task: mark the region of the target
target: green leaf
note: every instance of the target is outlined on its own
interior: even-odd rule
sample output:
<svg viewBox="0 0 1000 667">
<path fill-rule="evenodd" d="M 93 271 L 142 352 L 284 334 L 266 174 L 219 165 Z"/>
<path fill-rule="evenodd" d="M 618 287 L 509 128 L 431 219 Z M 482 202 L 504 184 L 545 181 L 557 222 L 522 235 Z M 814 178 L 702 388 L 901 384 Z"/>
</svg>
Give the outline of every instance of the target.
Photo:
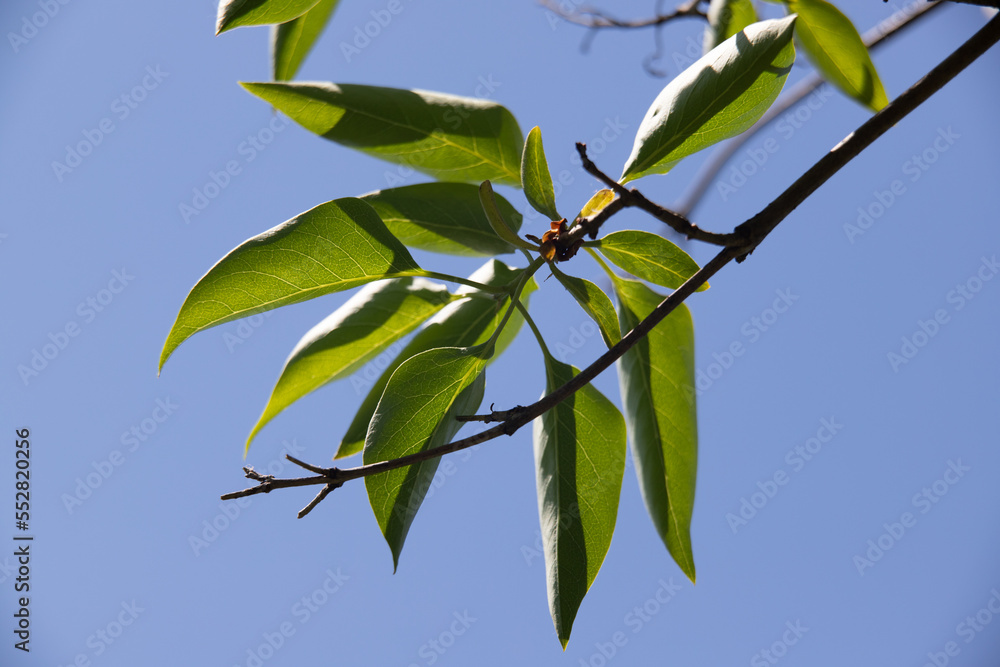
<svg viewBox="0 0 1000 667">
<path fill-rule="evenodd" d="M 554 188 L 544 152 L 540 128 L 536 126 L 529 133 L 525 142 L 521 160 L 521 185 L 529 204 L 539 212 L 547 216 L 553 221 L 563 219 L 556 209 Z"/>
<path fill-rule="evenodd" d="M 684 157 L 744 131 L 760 118 L 778 95 L 791 68 L 795 55 L 792 38 L 795 15 L 786 18 L 755 23 L 728 39 L 689 67 L 664 88 L 648 110 L 637 132 L 632 152 L 626 163 L 620 181 L 624 183 L 648 174 L 665 173 Z"/>
<path fill-rule="evenodd" d="M 317 4 L 320 0 L 221 0 L 218 9 L 216 34 L 238 27 L 284 23 L 292 20 L 304 14 Z"/>
<path fill-rule="evenodd" d="M 403 362 L 393 374 L 372 418 L 365 442 L 363 460 L 365 465 L 393 459 L 447 444 L 463 424 L 454 418 L 460 414 L 474 414 L 483 399 L 485 384 L 483 347 L 470 348 L 441 348 L 428 350 Z M 371 506 L 393 556 L 394 572 L 408 531 L 431 483 L 439 462 L 439 457 L 424 462 L 365 477 L 365 482 Z"/>
<path fill-rule="evenodd" d="M 322 204 L 246 241 L 227 254 L 198 281 L 186 298 L 164 345 L 159 364 L 160 370 L 174 349 L 195 333 L 220 324 L 282 306 L 299 302 L 385 278 L 424 275 L 405 247 L 391 234 L 369 205 L 357 198 L 342 198 Z"/>
<path fill-rule="evenodd" d="M 559 281 L 576 300 L 583 309 L 598 325 L 605 343 L 609 348 L 621 341 L 621 335 L 618 320 L 611 300 L 598 286 L 587 280 L 567 275 L 551 264 L 552 272 Z"/>
<path fill-rule="evenodd" d="M 833 5 L 823 0 L 788 0 L 789 11 L 798 14 L 795 35 L 806 54 L 822 75 L 847 95 L 874 111 L 878 111 L 889 102 L 882 83 L 869 54 L 868 50 L 853 23 Z"/>
<path fill-rule="evenodd" d="M 494 102 L 430 92 L 350 84 L 265 82 L 240 84 L 248 91 L 266 101 L 305 128 L 325 138 L 391 162 L 403 164 L 441 180 L 475 182 L 490 179 L 507 185 L 520 186 L 520 161 L 523 138 L 516 120 L 506 108 Z"/>
<path fill-rule="evenodd" d="M 486 342 L 499 324 L 510 301 L 506 298 L 499 301 L 489 298 L 472 297 L 451 303 L 429 320 L 387 367 L 372 385 L 341 441 L 335 458 L 341 458 L 361 451 L 374 411 L 393 372 L 406 360 L 429 349 L 448 347 L 469 347 Z M 493 286 L 507 285 L 517 279 L 521 271 L 496 260 L 491 260 L 470 276 L 471 280 Z M 515 310 L 496 343 L 495 360 L 516 336 L 523 322 L 523 317 Z M 527 306 L 529 294 L 538 287 L 532 279 L 525 287 L 520 299 Z M 477 293 L 474 289 L 464 286 L 456 291 L 456 296 Z M 368 383 L 356 377 L 351 381 L 358 390 L 364 389 Z"/>
<path fill-rule="evenodd" d="M 565 650 L 579 606 L 594 580 L 610 546 L 615 527 L 626 456 L 626 436 L 625 423 L 619 410 L 592 385 L 588 384 L 534 421 L 534 446 L 539 513 L 544 550 L 549 607 L 560 642 Z M 580 372 L 575 368 L 557 361 L 545 354 L 547 394 L 559 388 Z"/>
<path fill-rule="evenodd" d="M 413 330 L 447 304 L 451 296 L 445 286 L 422 279 L 405 278 L 368 285 L 307 333 L 294 348 L 286 362 L 264 411 L 248 437 L 246 449 L 260 429 L 284 409 L 300 398 L 330 382 L 347 377 L 392 344 Z"/>
<path fill-rule="evenodd" d="M 676 245 L 659 235 L 643 231 L 633 230 L 623 230 L 606 235 L 594 244 L 607 259 L 631 274 L 658 285 L 675 289 L 697 272 L 700 268 L 691 257 Z M 698 291 L 709 289 L 707 282 Z"/>
<path fill-rule="evenodd" d="M 293 79 L 301 65 L 329 21 L 338 3 L 338 0 L 320 0 L 315 6 L 304 14 L 290 21 L 276 25 L 272 29 L 271 57 L 273 79 L 280 81 Z"/>
<path fill-rule="evenodd" d="M 705 32 L 703 50 L 707 53 L 726 40 L 750 25 L 758 21 L 756 13 L 751 0 L 711 0 L 708 12 L 708 25 Z"/>
<path fill-rule="evenodd" d="M 506 221 L 498 207 L 490 180 L 484 180 L 479 187 L 479 195 L 481 206 L 491 227 L 497 236 L 513 247 L 528 250 L 537 250 L 538 248 L 519 237 Z"/>
<path fill-rule="evenodd" d="M 618 364 L 620 384 L 633 459 L 646 507 L 657 530 L 675 561 L 691 580 L 696 581 L 690 534 L 697 469 L 697 431 L 693 325 L 688 307 L 682 304 L 623 356 Z M 620 306 L 619 315 L 622 331 L 630 331 L 664 299 L 640 282 L 615 277 L 614 283 Z"/>
<path fill-rule="evenodd" d="M 409 247 L 436 252 L 470 256 L 491 256 L 512 252 L 513 248 L 495 233 L 486 216 L 479 197 L 479 189 L 474 185 L 462 183 L 426 183 L 379 191 L 360 197 L 373 207 L 393 234 Z M 496 200 L 502 216 L 515 232 L 521 228 L 522 217 L 506 199 L 497 195 Z"/>
</svg>

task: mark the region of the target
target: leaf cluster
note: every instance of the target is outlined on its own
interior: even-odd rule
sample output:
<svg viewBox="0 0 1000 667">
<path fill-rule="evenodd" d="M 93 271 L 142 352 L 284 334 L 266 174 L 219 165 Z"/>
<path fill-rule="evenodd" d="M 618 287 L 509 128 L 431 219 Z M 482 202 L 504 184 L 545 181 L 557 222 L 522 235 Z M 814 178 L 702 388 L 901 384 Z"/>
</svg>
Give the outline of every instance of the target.
<svg viewBox="0 0 1000 667">
<path fill-rule="evenodd" d="M 223 0 L 219 8 L 217 32 L 242 26 L 272 25 L 272 82 L 242 83 L 245 89 L 314 134 L 345 147 L 416 170 L 433 180 L 327 201 L 245 241 L 219 260 L 190 290 L 164 343 L 159 368 L 192 335 L 226 322 L 336 292 L 362 289 L 305 334 L 289 355 L 246 445 L 289 405 L 326 384 L 348 378 L 376 356 L 408 339 L 363 399 L 337 447 L 336 458 L 361 454 L 365 466 L 431 451 L 419 462 L 364 477 L 370 504 L 397 566 L 405 539 L 431 483 L 439 460 L 432 451 L 450 442 L 479 409 L 485 392 L 486 368 L 501 355 L 526 322 L 538 341 L 545 372 L 544 396 L 558 391 L 582 372 L 553 358 L 527 307 L 543 267 L 597 325 L 609 349 L 655 310 L 665 297 L 649 285 L 675 291 L 700 269 L 693 259 L 666 238 L 645 231 L 617 230 L 601 235 L 601 225 L 624 205 L 622 185 L 651 174 L 665 174 L 683 158 L 748 129 L 776 99 L 794 62 L 796 41 L 823 73 L 849 95 L 876 111 L 887 99 L 865 48 L 849 20 L 825 0 L 788 0 L 786 18 L 759 22 L 751 0 L 712 0 L 703 57 L 665 87 L 649 107 L 618 180 L 578 207 L 556 200 L 539 126 L 524 135 L 512 112 L 495 102 L 434 92 L 362 85 L 290 82 L 335 11 L 337 0 Z M 608 552 L 615 525 L 628 445 L 648 512 L 670 555 L 693 582 L 696 572 L 690 534 L 697 472 L 697 434 L 693 322 L 684 304 L 621 356 L 618 369 L 624 413 L 589 383 L 535 420 L 533 432 L 539 513 L 545 557 L 550 610 L 559 640 L 565 646 L 580 605 Z M 485 263 L 468 277 L 454 276 L 418 265 L 408 249 L 485 258 Z M 523 236 L 517 207 L 493 190 L 492 183 L 521 189 L 526 203 L 553 222 L 542 238 Z M 563 269 L 581 247 L 608 274 L 613 294 Z M 513 252 L 524 260 L 519 266 L 496 258 Z"/>
</svg>

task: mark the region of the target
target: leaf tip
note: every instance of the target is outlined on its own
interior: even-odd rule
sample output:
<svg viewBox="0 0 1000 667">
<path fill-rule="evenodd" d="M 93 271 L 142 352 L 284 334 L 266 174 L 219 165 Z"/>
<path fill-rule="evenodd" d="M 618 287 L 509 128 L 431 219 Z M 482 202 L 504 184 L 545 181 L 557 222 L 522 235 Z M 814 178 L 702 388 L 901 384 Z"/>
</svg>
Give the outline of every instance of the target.
<svg viewBox="0 0 1000 667">
<path fill-rule="evenodd" d="M 228 21 L 226 15 L 223 13 L 221 5 L 220 10 L 217 16 L 217 19 L 215 31 L 215 37 L 230 29 L 231 21 Z"/>
<path fill-rule="evenodd" d="M 159 377 L 166 362 L 168 360 L 176 346 L 171 346 L 171 340 L 168 336 L 167 342 L 166 340 L 159 359 L 157 370 L 157 377 Z"/>
<path fill-rule="evenodd" d="M 675 549 L 668 548 L 674 560 L 679 567 L 692 584 L 696 584 L 696 570 L 690 545 L 690 542 L 688 542 L 682 553 L 675 553 Z"/>
<path fill-rule="evenodd" d="M 244 460 L 246 457 L 252 442 L 263 425 L 259 420 L 258 423 L 254 426 L 249 435 L 245 444 L 244 453 Z"/>
</svg>

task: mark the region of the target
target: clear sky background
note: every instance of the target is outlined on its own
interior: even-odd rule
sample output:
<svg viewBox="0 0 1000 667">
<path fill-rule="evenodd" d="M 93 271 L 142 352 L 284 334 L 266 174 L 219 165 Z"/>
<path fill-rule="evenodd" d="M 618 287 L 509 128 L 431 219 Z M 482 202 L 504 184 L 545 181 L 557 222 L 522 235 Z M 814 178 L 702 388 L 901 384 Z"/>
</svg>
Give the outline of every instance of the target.
<svg viewBox="0 0 1000 667">
<path fill-rule="evenodd" d="M 323 140 L 278 117 L 236 83 L 268 78 L 268 30 L 244 29 L 213 37 L 216 3 L 67 2 L 16 51 L 8 37 L 40 10 L 37 0 L 6 0 L 0 9 L 0 147 L 0 274 L 4 286 L 0 402 L 5 443 L 0 489 L 4 509 L 0 665 L 280 665 L 762 665 L 764 648 L 783 665 L 921 665 L 994 666 L 1000 651 L 1000 550 L 1000 458 L 998 429 L 1000 300 L 997 160 L 1000 52 L 994 49 L 822 187 L 743 264 L 729 266 L 692 300 L 699 370 L 707 374 L 699 400 L 700 456 L 693 536 L 699 584 L 692 586 L 669 557 L 647 516 L 629 463 L 612 547 L 562 652 L 549 616 L 539 538 L 530 428 L 451 457 L 413 525 L 396 574 L 360 483 L 348 483 L 302 521 L 294 517 L 315 490 L 285 490 L 238 504 L 220 502 L 220 494 L 243 488 L 243 444 L 295 342 L 350 295 L 332 295 L 200 333 L 180 348 L 157 378 L 159 350 L 188 290 L 213 263 L 238 243 L 322 202 L 386 187 L 398 168 Z M 599 166 L 618 174 L 644 112 L 667 80 L 647 76 L 641 62 L 653 49 L 651 32 L 600 34 L 586 56 L 578 48 L 584 33 L 527 2 L 402 1 L 403 10 L 348 62 L 342 50 L 387 2 L 345 0 L 298 78 L 418 88 L 495 99 L 513 110 L 524 132 L 540 124 L 554 175 L 566 171 L 560 209 L 576 211 L 598 186 L 573 162 L 573 141 L 587 141 Z M 813 99 L 755 138 L 722 175 L 733 190 L 711 189 L 693 218 L 708 230 L 727 231 L 753 214 L 866 118 L 867 111 L 834 92 Z M 246 463 L 288 476 L 284 452 L 326 465 L 362 396 L 345 380 L 318 391 L 273 420 L 255 441 Z M 980 9 L 951 5 L 873 57 L 893 98 L 986 22 Z M 13 650 L 14 431 L 31 429 L 31 654 Z M 550 279 L 532 299 L 532 313 L 564 360 L 583 368 L 604 346 L 582 313 Z M 484 405 L 528 404 L 545 384 L 536 343 L 524 332 L 501 362 L 490 367 Z M 681 199 L 705 156 L 695 156 L 670 173 L 636 183 L 648 196 L 667 205 Z M 692 20 L 665 29 L 662 67 L 674 75 L 701 43 L 701 24 Z M 232 160 L 240 171 L 189 221 L 178 212 Z M 895 7 L 872 0 L 841 5 L 862 30 L 889 16 Z M 939 310 L 944 320 L 905 365 L 888 362 Z M 416 253 L 422 266 L 466 276 L 481 262 Z M 95 146 L 70 173 L 56 173 L 52 165 L 88 136 Z M 17 371 L 54 340 L 64 344 L 35 377 Z M 647 16 L 653 2 L 605 3 L 621 17 Z M 615 228 L 662 229 L 655 222 L 631 212 L 614 218 Z M 565 270 L 606 283 L 582 255 Z M 596 385 L 618 404 L 617 377 L 605 372 Z M 819 434 L 829 440 L 807 460 L 794 452 Z M 768 142 L 777 147 L 756 171 L 746 162 Z M 874 212 L 869 228 L 849 239 L 860 209 Z M 763 505 L 743 524 L 733 522 L 744 502 Z M 871 542 L 889 549 L 863 568 Z M 705 263 L 712 249 L 690 245 L 692 256 Z M 540 235 L 547 225 L 536 217 L 523 230 Z M 503 191 L 518 208 L 527 206 L 519 192 Z"/>
</svg>

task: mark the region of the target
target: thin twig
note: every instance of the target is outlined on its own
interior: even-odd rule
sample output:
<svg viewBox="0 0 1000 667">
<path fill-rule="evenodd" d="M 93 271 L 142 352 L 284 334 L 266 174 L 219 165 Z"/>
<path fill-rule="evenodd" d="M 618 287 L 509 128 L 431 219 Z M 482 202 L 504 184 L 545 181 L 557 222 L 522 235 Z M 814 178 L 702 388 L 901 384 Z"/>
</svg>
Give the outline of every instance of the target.
<svg viewBox="0 0 1000 667">
<path fill-rule="evenodd" d="M 266 492 L 276 488 L 322 484 L 337 486 L 347 481 L 385 472 L 465 449 L 503 435 L 510 435 L 589 383 L 627 352 L 689 296 L 732 260 L 742 261 L 783 220 L 803 201 L 852 159 L 1000 40 L 1000 16 L 997 16 L 925 76 L 851 134 L 759 213 L 738 227 L 737 231 L 745 240 L 745 245 L 726 247 L 675 291 L 667 297 L 644 319 L 615 345 L 568 382 L 508 420 L 482 432 L 447 444 L 395 459 L 347 469 L 302 466 L 324 472 L 316 477 L 283 480 L 271 478 L 252 488 L 222 496 L 225 500 Z M 248 470 L 247 476 L 253 478 L 270 478 Z"/>
<path fill-rule="evenodd" d="M 691 0 L 677 7 L 673 12 L 657 15 L 647 19 L 625 20 L 617 19 L 599 10 L 584 7 L 578 11 L 574 12 L 562 9 L 554 0 L 539 0 L 541 5 L 561 18 L 571 23 L 585 27 L 592 30 L 605 29 L 632 29 L 652 27 L 658 26 L 677 19 L 694 17 L 707 18 L 707 14 L 698 8 L 701 0 Z"/>
<path fill-rule="evenodd" d="M 696 18 L 707 19 L 707 14 L 698 8 L 701 0 L 691 0 L 677 7 L 672 13 L 661 13 L 662 0 L 658 0 L 654 16 L 648 19 L 628 20 L 617 19 L 598 10 L 586 7 L 576 12 L 565 10 L 553 0 L 540 0 L 541 5 L 566 21 L 588 28 L 580 47 L 581 53 L 588 53 L 597 33 L 602 29 L 637 29 L 653 27 L 655 51 L 644 59 L 643 66 L 650 75 L 661 78 L 667 76 L 666 72 L 655 68 L 654 63 L 659 60 L 663 51 L 661 28 L 669 22 L 683 18 Z"/>
<path fill-rule="evenodd" d="M 583 168 L 617 194 L 622 207 L 636 207 L 641 209 L 670 226 L 674 230 L 690 239 L 727 247 L 742 242 L 741 238 L 731 233 L 716 233 L 703 230 L 682 215 L 652 202 L 636 189 L 630 189 L 613 180 L 599 169 L 587 156 L 585 143 L 577 143 L 576 148 L 581 158 Z M 585 234 L 595 239 L 597 230 L 607 217 L 594 216 L 595 218 L 581 223 L 582 230 L 577 233 L 580 239 Z M 566 242 L 575 240 L 572 234 Z"/>
<path fill-rule="evenodd" d="M 248 466 L 243 468 L 246 477 L 258 482 L 257 486 L 220 496 L 222 500 L 229 500 L 264 493 L 268 493 L 272 490 L 280 488 L 286 488 L 311 485 L 329 482 L 327 475 L 329 470 L 308 464 L 286 454 L 286 458 L 296 464 L 311 471 L 319 473 L 317 477 L 310 477 L 283 479 L 278 479 L 271 475 L 261 475 Z"/>
<path fill-rule="evenodd" d="M 293 463 L 305 469 L 318 474 L 326 474 L 326 469 L 315 466 L 302 461 L 290 455 L 286 454 L 286 458 Z"/>
<path fill-rule="evenodd" d="M 818 72 L 813 72 L 799 82 L 773 105 L 764 114 L 753 126 L 718 149 L 700 171 L 694 183 L 678 204 L 674 208 L 680 215 L 689 216 L 702 201 L 706 192 L 729 161 L 750 139 L 788 110 L 821 86 L 825 80 Z M 930 2 L 918 0 L 912 4 L 898 11 L 878 24 L 863 35 L 863 41 L 869 48 L 876 49 L 908 26 L 915 24 L 918 19 L 944 4 L 940 1 Z"/>
<path fill-rule="evenodd" d="M 331 492 L 335 489 L 341 487 L 342 483 L 336 484 L 327 484 L 303 509 L 298 512 L 297 518 L 301 519 L 307 515 Z"/>
</svg>

